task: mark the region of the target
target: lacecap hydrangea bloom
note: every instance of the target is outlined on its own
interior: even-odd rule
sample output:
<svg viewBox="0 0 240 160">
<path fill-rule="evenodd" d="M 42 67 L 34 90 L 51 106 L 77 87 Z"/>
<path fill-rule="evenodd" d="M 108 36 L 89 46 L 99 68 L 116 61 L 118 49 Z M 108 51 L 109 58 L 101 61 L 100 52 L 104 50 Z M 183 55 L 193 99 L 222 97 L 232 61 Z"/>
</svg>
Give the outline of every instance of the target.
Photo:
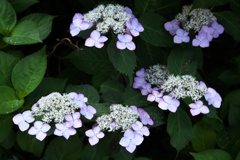
<svg viewBox="0 0 240 160">
<path fill-rule="evenodd" d="M 144 126 L 145 125 L 153 125 L 153 121 L 150 117 L 148 113 L 142 109 L 135 106 L 129 106 L 131 107 L 120 105 L 122 104 L 112 104 L 110 107 L 110 114 L 106 114 L 101 116 L 96 119 L 97 124 L 91 129 L 86 131 L 85 133 L 88 138 L 90 145 L 94 145 L 98 143 L 100 139 L 104 137 L 104 135 L 103 131 L 108 130 L 106 131 L 113 132 L 117 130 L 123 130 L 121 131 L 125 133 L 124 134 L 119 143 L 121 146 L 125 147 L 128 152 L 132 153 L 137 148 L 135 147 L 139 145 L 143 142 L 144 138 L 143 136 L 149 136 L 150 134 L 148 127 Z"/>
<path fill-rule="evenodd" d="M 191 99 L 193 103 L 189 104 L 190 109 L 190 113 L 195 116 L 201 113 L 204 114 L 208 114 L 210 111 L 208 107 L 202 103 L 201 97 L 204 97 L 208 104 L 216 108 L 220 108 L 222 100 L 221 96 L 212 88 L 207 87 L 205 83 L 201 81 L 196 81 L 195 77 L 188 75 L 174 76 L 176 75 L 170 75 L 168 71 L 166 66 L 162 65 L 155 65 L 146 70 L 143 68 L 136 72 L 136 76 L 134 79 L 133 88 L 141 90 L 142 95 L 147 96 L 147 100 L 151 102 L 157 102 L 160 109 L 164 110 L 168 110 L 175 113 L 180 105 L 180 99 L 189 98 Z"/>
<path fill-rule="evenodd" d="M 133 15 L 131 9 L 118 4 L 112 4 L 104 5 L 102 4 L 85 14 L 77 13 L 73 16 L 72 22 L 70 26 L 70 35 L 74 36 L 78 35 L 81 31 L 89 29 L 95 26 L 95 30 L 92 31 L 89 38 L 87 38 L 85 42 L 85 46 L 92 47 L 94 46 L 101 49 L 104 45 L 104 43 L 109 39 L 101 34 L 106 34 L 110 30 L 117 35 L 118 40 L 115 46 L 119 49 L 124 49 L 135 50 L 136 47 L 133 41 L 132 42 L 133 37 L 139 36 L 139 33 L 144 31 L 143 26 L 139 23 L 137 18 Z"/>
<path fill-rule="evenodd" d="M 55 127 L 54 134 L 58 136 L 63 136 L 67 139 L 72 135 L 76 134 L 76 128 L 82 127 L 82 122 L 80 118 L 81 115 L 88 119 L 92 119 L 94 114 L 96 113 L 96 109 L 91 106 L 86 104 L 89 99 L 83 95 L 73 92 L 66 94 L 61 94 L 57 92 L 53 92 L 53 93 L 41 98 L 32 106 L 31 110 L 25 111 L 14 116 L 13 119 L 14 124 L 18 125 L 21 131 L 25 131 L 27 130 L 30 135 L 36 135 L 36 138 L 41 141 L 44 140 L 47 135 L 47 133 L 50 129 L 52 127 L 50 123 L 55 123 Z M 32 122 L 34 122 L 33 126 L 28 130 Z M 35 119 L 39 119 L 36 122 Z"/>
<path fill-rule="evenodd" d="M 204 9 L 198 8 L 191 10 L 192 6 L 193 5 L 188 5 L 190 6 L 183 6 L 182 13 L 177 14 L 173 20 L 165 23 L 164 26 L 167 31 L 169 31 L 170 34 L 174 36 L 174 43 L 175 43 L 179 44 L 184 42 L 186 43 L 190 42 L 189 32 L 192 30 L 196 33 L 195 37 L 192 41 L 192 45 L 195 46 L 199 46 L 203 48 L 208 47 L 213 38 L 218 38 L 220 34 L 224 33 L 224 27 L 220 24 L 217 21 L 217 19 L 212 13 L 209 9 Z"/>
</svg>

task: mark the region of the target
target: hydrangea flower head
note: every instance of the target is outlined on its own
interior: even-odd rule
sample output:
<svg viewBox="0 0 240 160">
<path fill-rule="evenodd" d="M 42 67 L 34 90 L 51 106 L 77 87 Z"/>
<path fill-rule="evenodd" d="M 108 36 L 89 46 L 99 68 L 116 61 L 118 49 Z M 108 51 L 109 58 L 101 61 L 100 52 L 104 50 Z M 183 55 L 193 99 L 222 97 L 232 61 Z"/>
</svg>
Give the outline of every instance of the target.
<svg viewBox="0 0 240 160">
<path fill-rule="evenodd" d="M 94 46 L 98 48 L 102 48 L 104 46 L 104 42 L 105 42 L 109 39 L 105 36 L 101 36 L 100 32 L 96 30 L 92 31 L 92 32 L 89 38 L 87 38 L 85 42 L 85 46 L 92 47 Z"/>
<path fill-rule="evenodd" d="M 36 135 L 36 139 L 40 140 L 41 142 L 47 135 L 46 131 L 47 133 L 51 127 L 49 124 L 44 123 L 40 121 L 36 121 L 34 124 L 34 126 L 32 126 L 28 132 L 28 134 L 32 135 Z"/>
<path fill-rule="evenodd" d="M 190 109 L 191 107 L 190 111 L 193 117 L 194 116 L 201 114 L 199 113 L 208 114 L 210 111 L 207 106 L 203 105 L 203 102 L 199 100 L 194 103 L 189 104 Z"/>
<path fill-rule="evenodd" d="M 135 50 L 136 48 L 135 44 L 134 43 L 133 41 L 132 43 L 132 36 L 128 34 L 122 35 L 124 34 L 118 34 L 118 40 L 116 44 L 117 48 L 122 50 L 127 48 L 127 49 L 131 50 Z"/>
<path fill-rule="evenodd" d="M 104 137 L 104 133 L 99 130 L 101 130 L 100 127 L 97 126 L 92 129 L 86 131 L 85 133 L 88 138 L 89 136 L 88 142 L 89 140 L 90 145 L 92 145 L 92 146 L 98 143 L 100 141 L 98 140 Z"/>
<path fill-rule="evenodd" d="M 28 124 L 32 122 L 36 119 L 32 116 L 31 111 L 24 111 L 22 114 L 20 113 L 14 116 L 13 119 L 14 124 L 18 125 L 19 127 L 19 128 L 22 132 L 27 130 L 29 127 L 30 125 Z"/>
<path fill-rule="evenodd" d="M 168 110 L 172 112 L 176 112 L 176 111 L 180 104 L 179 100 L 175 99 L 172 97 L 168 95 L 167 95 L 163 96 L 163 97 L 162 101 L 159 102 L 158 107 L 164 110 Z"/>
<path fill-rule="evenodd" d="M 55 124 L 56 130 L 55 128 L 54 135 L 60 136 L 64 136 L 67 140 L 71 135 L 75 135 L 76 134 L 76 130 L 72 127 L 68 127 L 67 128 L 66 123 L 57 123 L 59 124 Z"/>
<path fill-rule="evenodd" d="M 174 43 L 176 43 L 189 42 L 190 40 L 189 35 L 188 37 L 189 32 L 184 31 L 184 30 L 179 28 L 179 29 L 176 30 L 176 35 L 174 37 Z"/>
<path fill-rule="evenodd" d="M 140 145 L 143 141 L 144 137 L 143 139 L 143 136 L 138 133 L 134 132 L 130 129 L 129 129 L 125 131 L 124 136 L 125 137 L 122 137 L 119 143 L 122 146 L 126 148 L 126 150 L 127 150 L 131 153 L 133 153 L 136 148 L 136 146 Z"/>
</svg>

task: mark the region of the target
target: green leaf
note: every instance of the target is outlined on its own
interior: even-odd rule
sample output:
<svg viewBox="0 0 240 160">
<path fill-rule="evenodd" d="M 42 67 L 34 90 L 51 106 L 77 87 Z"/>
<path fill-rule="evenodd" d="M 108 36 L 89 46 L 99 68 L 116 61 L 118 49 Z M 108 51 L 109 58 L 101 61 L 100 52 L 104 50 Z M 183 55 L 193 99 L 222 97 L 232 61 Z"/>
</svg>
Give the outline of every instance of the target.
<svg viewBox="0 0 240 160">
<path fill-rule="evenodd" d="M 172 50 L 168 58 L 168 70 L 170 74 L 179 75 L 194 75 L 197 69 L 197 60 L 195 57 L 194 52 L 195 50 L 191 48 L 176 48 Z"/>
<path fill-rule="evenodd" d="M 117 48 L 116 47 L 116 43 L 114 39 L 112 39 L 112 40 L 109 44 L 107 49 L 108 55 L 114 67 L 120 72 L 127 75 L 129 77 L 130 83 L 131 85 L 133 78 L 134 69 L 136 66 L 136 57 L 133 51 L 131 51 L 127 49 L 121 50 Z"/>
<path fill-rule="evenodd" d="M 239 152 L 236 158 L 236 160 L 240 160 L 240 152 Z"/>
<path fill-rule="evenodd" d="M 11 55 L 4 52 L 0 51 L 0 76 L 1 74 L 0 79 L 0 85 L 12 86 L 11 80 L 11 76 L 13 68 L 15 65 L 19 60 L 19 58 L 17 58 Z"/>
<path fill-rule="evenodd" d="M 236 141 L 240 139 L 240 128 L 238 127 L 230 127 L 226 128 L 221 128 L 223 129 L 219 131 L 221 132 L 217 132 L 217 144 L 219 147 L 220 148 L 224 150 L 230 150 L 232 148 Z"/>
<path fill-rule="evenodd" d="M 73 52 L 69 55 L 64 58 L 68 60 L 71 62 L 75 65 L 75 67 L 84 72 L 90 74 L 95 74 L 102 70 L 101 69 L 106 67 L 106 66 L 110 68 L 112 67 L 111 63 L 108 58 L 107 53 L 107 52 L 104 48 L 100 49 L 94 48 L 90 48 L 84 47 L 82 51 L 75 51 Z"/>
<path fill-rule="evenodd" d="M 77 160 L 81 158 L 82 152 L 82 140 L 78 137 L 80 136 L 74 135 L 76 136 L 69 136 L 71 137 L 67 140 L 63 137 L 58 137 L 53 139 L 48 145 L 43 158 L 43 159 L 40 160 Z"/>
<path fill-rule="evenodd" d="M 32 153 L 37 156 L 40 157 L 45 145 L 45 140 L 41 141 L 37 140 L 35 136 L 31 135 L 30 136 L 27 132 L 23 132 L 19 131 L 17 133 L 17 142 L 21 149 L 28 152 Z"/>
<path fill-rule="evenodd" d="M 15 145 L 16 141 L 16 133 L 12 130 L 10 130 L 9 134 L 7 136 L 0 144 L 2 147 L 8 150 L 9 150 Z"/>
<path fill-rule="evenodd" d="M 139 157 L 137 158 L 133 159 L 135 160 L 151 160 L 151 159 L 144 157 Z"/>
<path fill-rule="evenodd" d="M 230 126 L 236 126 L 240 127 L 240 115 L 239 117 L 240 113 L 240 105 L 234 106 L 235 105 L 230 105 L 228 115 L 228 121 Z"/>
<path fill-rule="evenodd" d="M 45 96 L 53 92 L 57 92 L 62 93 L 64 90 L 66 85 L 67 79 L 51 78 L 44 78 L 36 89 L 27 96 L 25 100 L 24 106 L 29 108 L 35 103 L 43 96 Z"/>
<path fill-rule="evenodd" d="M 45 73 L 47 62 L 45 51 L 45 47 L 42 48 L 42 49 L 24 58 L 16 64 L 14 68 L 13 67 L 12 78 L 12 82 L 15 89 L 19 98 L 22 98 L 26 96 L 30 93 L 39 85 L 43 78 Z"/>
<path fill-rule="evenodd" d="M 104 94 L 101 95 L 101 97 L 105 102 L 116 103 L 120 103 L 122 99 L 123 93 L 125 88 L 123 84 L 117 81 L 112 80 L 109 80 L 105 81 L 105 82 L 101 84 L 100 88 L 100 92 Z"/>
<path fill-rule="evenodd" d="M 194 158 L 196 160 L 232 160 L 232 159 L 229 153 L 226 152 L 222 150 L 216 149 L 212 149 L 204 151 L 197 153 L 190 153 Z"/>
<path fill-rule="evenodd" d="M 166 123 L 166 118 L 165 118 L 163 110 L 162 111 L 159 107 L 155 106 L 151 106 L 149 107 L 143 108 L 149 115 L 154 122 L 154 124 L 150 126 L 152 127 L 156 127 Z"/>
<path fill-rule="evenodd" d="M 173 45 L 173 36 L 170 35 L 164 28 L 164 23 L 166 23 L 166 20 L 161 16 L 154 13 L 145 13 L 147 14 L 143 14 L 139 19 L 139 22 L 143 25 L 144 29 L 144 31 L 140 33 L 140 37 L 148 43 L 149 43 L 156 46 L 164 47 L 168 47 Z"/>
<path fill-rule="evenodd" d="M 21 12 L 25 10 L 29 7 L 33 5 L 34 4 L 38 3 L 40 1 L 36 0 L 7 0 L 9 1 L 16 12 Z"/>
<path fill-rule="evenodd" d="M 33 44 L 37 43 L 42 42 L 40 38 L 39 37 L 39 32 L 36 23 L 32 21 L 28 20 L 24 20 L 17 24 L 13 29 L 10 34 L 10 36 L 6 37 L 3 38 L 4 42 L 5 42 L 11 45 L 20 45 Z"/>
<path fill-rule="evenodd" d="M 214 15 L 216 16 L 219 23 L 220 24 L 224 27 L 224 31 L 225 31 L 231 35 L 236 41 L 240 41 L 240 37 L 238 36 L 240 33 L 240 29 L 239 31 L 240 25 L 240 20 L 239 16 L 238 16 L 232 12 L 230 11 L 223 11 L 221 12 L 215 12 Z"/>
<path fill-rule="evenodd" d="M 99 95 L 96 89 L 90 85 L 86 84 L 87 85 L 68 85 L 66 89 L 67 94 L 68 93 L 73 92 L 84 94 L 83 95 L 88 98 L 88 103 L 98 103 L 100 99 Z"/>
<path fill-rule="evenodd" d="M 228 69 L 224 70 L 219 76 L 220 81 L 221 80 L 226 84 L 231 86 L 232 85 L 236 85 L 240 84 L 240 74 L 236 71 Z"/>
<path fill-rule="evenodd" d="M 52 23 L 53 19 L 57 16 L 52 16 L 47 14 L 41 13 L 34 13 L 29 15 L 28 15 L 22 18 L 21 21 L 28 20 L 30 20 L 36 23 L 37 24 L 37 28 L 39 33 L 39 37 L 42 41 L 43 40 L 50 34 L 52 27 Z"/>
<path fill-rule="evenodd" d="M 197 122 L 193 127 L 192 133 L 192 137 L 191 142 L 193 147 L 195 151 L 200 152 L 205 150 L 214 148 L 216 144 L 216 134 L 213 129 L 210 128 L 205 125 L 201 122 Z"/>
<path fill-rule="evenodd" d="M 193 5 L 192 9 L 195 8 L 211 8 L 219 5 L 223 5 L 229 2 L 229 0 L 194 0 L 193 4 L 191 5 Z"/>
<path fill-rule="evenodd" d="M 147 12 L 152 12 L 157 10 L 159 6 L 160 7 L 162 3 L 162 0 L 135 0 L 135 4 L 136 8 L 140 14 L 143 14 Z"/>
<path fill-rule="evenodd" d="M 94 116 L 98 117 L 101 116 L 105 114 L 109 114 L 110 112 L 110 106 L 109 108 L 110 104 L 108 103 L 90 103 L 90 105 L 94 107 L 96 110 L 96 115 Z"/>
<path fill-rule="evenodd" d="M 24 101 L 24 99 L 19 100 L 16 95 L 14 89 L 10 88 L 12 87 L 4 86 L 0 86 L 0 114 L 8 114 L 17 110 L 23 105 Z"/>
<path fill-rule="evenodd" d="M 121 147 L 119 151 L 113 151 L 112 154 L 112 158 L 114 158 L 114 160 L 132 160 L 133 156 L 134 155 L 129 152 L 123 147 Z"/>
<path fill-rule="evenodd" d="M 123 96 L 122 100 L 122 104 L 131 106 L 132 105 L 136 105 L 134 106 L 141 107 L 145 106 L 149 103 L 146 99 L 146 97 L 142 96 L 142 94 L 137 90 L 130 87 L 129 87 L 127 88 L 126 88 L 124 93 Z"/>
<path fill-rule="evenodd" d="M 0 115 L 0 128 L 2 128 L 1 132 L 0 133 L 0 142 L 1 142 L 6 138 L 7 138 L 8 135 L 11 131 L 13 122 L 12 121 L 12 115 L 8 114 L 9 115 Z"/>
<path fill-rule="evenodd" d="M 136 54 L 138 62 L 141 66 L 145 68 L 150 68 L 148 67 L 154 65 L 159 64 L 164 64 L 166 62 L 167 56 L 165 52 L 159 47 L 157 47 L 145 42 L 146 41 L 139 41 L 141 42 L 137 44 L 138 48 L 137 46 Z"/>
<path fill-rule="evenodd" d="M 158 13 L 162 13 L 160 14 L 167 19 L 173 19 L 174 16 L 178 14 L 180 10 L 178 9 L 180 9 L 179 4 L 180 6 L 180 1 L 172 0 L 163 0 L 163 1 L 159 8 L 158 9 Z"/>
<path fill-rule="evenodd" d="M 2 34 L 6 36 L 9 34 L 9 33 L 14 27 L 17 21 L 16 13 L 15 12 L 10 3 L 6 0 L 0 0 L 0 34 Z"/>
<path fill-rule="evenodd" d="M 191 138 L 192 129 L 192 125 L 191 120 L 189 116 L 185 111 L 180 108 L 178 108 L 176 113 L 170 113 L 168 117 L 167 126 L 167 131 L 170 136 L 171 139 L 170 140 L 171 145 L 179 152 L 182 149 L 188 144 Z"/>
<path fill-rule="evenodd" d="M 240 0 L 230 0 L 229 4 L 230 2 L 230 6 L 233 12 L 237 15 L 239 15 L 240 13 Z"/>
</svg>

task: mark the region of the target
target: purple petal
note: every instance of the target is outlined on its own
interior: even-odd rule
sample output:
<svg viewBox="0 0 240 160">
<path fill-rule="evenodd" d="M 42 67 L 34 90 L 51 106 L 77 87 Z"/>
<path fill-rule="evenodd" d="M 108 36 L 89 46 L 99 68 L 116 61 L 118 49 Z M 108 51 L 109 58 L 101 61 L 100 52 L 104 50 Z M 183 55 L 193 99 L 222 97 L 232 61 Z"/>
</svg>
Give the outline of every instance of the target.
<svg viewBox="0 0 240 160">
<path fill-rule="evenodd" d="M 194 116 L 199 115 L 200 114 L 200 110 L 198 109 L 190 109 L 190 111 L 193 117 Z"/>
<path fill-rule="evenodd" d="M 177 28 L 176 34 L 179 36 L 183 36 L 185 32 L 184 30 L 179 28 L 178 30 Z"/>
<path fill-rule="evenodd" d="M 52 127 L 48 124 L 43 124 L 42 128 L 40 129 L 44 132 L 50 131 L 48 130 Z"/>
<path fill-rule="evenodd" d="M 70 133 L 66 131 L 61 134 L 67 139 L 69 139 L 70 135 Z"/>
<path fill-rule="evenodd" d="M 125 41 L 125 36 L 122 34 L 118 34 L 118 36 L 117 36 L 119 41 L 121 42 L 125 42 L 126 40 Z"/>
<path fill-rule="evenodd" d="M 136 148 L 136 146 L 133 142 L 129 142 L 131 143 L 127 146 L 126 145 L 126 150 L 130 152 L 131 153 L 133 153 Z"/>
<path fill-rule="evenodd" d="M 85 46 L 92 47 L 95 45 L 95 40 L 91 38 L 87 38 L 85 42 Z"/>
<path fill-rule="evenodd" d="M 134 137 L 134 133 L 131 129 L 127 129 L 124 134 L 124 137 L 126 137 L 130 139 L 133 139 Z"/>
<path fill-rule="evenodd" d="M 118 41 L 117 41 L 116 45 L 118 49 L 125 49 L 126 48 L 126 44 L 122 42 Z"/>
<path fill-rule="evenodd" d="M 80 113 L 78 112 L 76 112 L 72 114 L 72 117 L 75 119 L 79 119 L 80 117 Z"/>
<path fill-rule="evenodd" d="M 98 40 L 99 39 L 101 35 L 99 31 L 95 30 L 93 31 L 92 32 L 90 35 L 91 38 L 95 40 Z"/>
<path fill-rule="evenodd" d="M 73 119 L 72 115 L 70 114 L 68 114 L 64 117 L 66 121 L 72 121 Z"/>
<path fill-rule="evenodd" d="M 92 129 L 95 134 L 99 133 L 101 129 L 99 126 L 97 126 Z"/>
<path fill-rule="evenodd" d="M 134 18 L 130 21 L 133 23 L 131 23 L 134 28 L 136 28 L 138 26 L 138 22 L 137 18 Z"/>
<path fill-rule="evenodd" d="M 104 137 L 104 133 L 103 132 L 99 132 L 97 135 L 97 139 L 98 137 L 99 139 Z"/>
<path fill-rule="evenodd" d="M 90 137 L 88 140 L 91 146 L 92 144 L 92 146 L 98 143 L 99 141 L 99 139 L 97 137 L 93 136 L 94 137 Z"/>
<path fill-rule="evenodd" d="M 30 125 L 24 121 L 23 121 L 18 124 L 19 128 L 22 132 L 27 130 L 28 129 Z"/>
<path fill-rule="evenodd" d="M 155 101 L 155 96 L 154 96 L 151 94 L 149 94 L 147 98 L 147 100 L 151 102 Z"/>
<path fill-rule="evenodd" d="M 199 46 L 200 45 L 200 41 L 196 39 L 193 39 L 192 44 L 194 46 Z"/>
<path fill-rule="evenodd" d="M 138 32 L 143 32 L 144 30 L 143 26 L 139 23 L 138 24 L 138 25 L 136 29 Z"/>
<path fill-rule="evenodd" d="M 79 128 L 82 127 L 82 121 L 80 119 L 76 119 L 75 121 L 74 119 L 74 122 L 72 126 L 75 128 Z"/>
<path fill-rule="evenodd" d="M 63 135 L 63 132 L 61 130 L 55 129 L 54 134 L 54 135 L 61 136 Z"/>
<path fill-rule="evenodd" d="M 162 101 L 160 101 L 158 105 L 158 107 L 162 109 L 163 110 L 167 110 L 168 108 L 168 104 L 166 102 Z"/>
<path fill-rule="evenodd" d="M 32 135 L 36 135 L 39 131 L 40 130 L 36 129 L 34 126 L 30 128 L 28 132 L 28 134 Z"/>
<path fill-rule="evenodd" d="M 188 36 L 186 36 L 182 38 L 182 41 L 185 42 L 189 42 L 190 41 L 190 37 Z"/>
<path fill-rule="evenodd" d="M 37 133 L 36 138 L 37 139 L 41 141 L 47 136 L 47 134 L 41 131 Z"/>
<path fill-rule="evenodd" d="M 68 128 L 65 132 L 67 131 L 70 135 L 75 135 L 76 134 L 76 130 L 75 129 L 71 127 L 72 128 Z"/>
<path fill-rule="evenodd" d="M 65 124 L 59 123 L 54 125 L 56 126 L 55 127 L 60 130 L 64 130 L 65 128 Z"/>
<path fill-rule="evenodd" d="M 206 114 L 208 114 L 210 111 L 208 107 L 204 105 L 200 108 L 201 113 Z"/>
<path fill-rule="evenodd" d="M 201 107 L 203 106 L 203 102 L 199 100 L 195 102 L 196 106 L 200 108 Z"/>
<path fill-rule="evenodd" d="M 175 113 L 177 109 L 177 106 L 173 105 L 169 105 L 168 108 L 168 110 Z"/>
<path fill-rule="evenodd" d="M 192 109 L 196 109 L 197 107 L 195 103 L 191 103 L 190 105 L 189 103 L 189 107 Z"/>
<path fill-rule="evenodd" d="M 142 134 L 145 136 L 149 136 L 150 134 L 150 133 L 149 129 L 145 126 L 143 126 L 141 130 Z"/>
<path fill-rule="evenodd" d="M 129 145 L 130 141 L 131 140 L 125 137 L 122 137 L 119 143 L 121 146 L 126 147 Z"/>
<path fill-rule="evenodd" d="M 13 120 L 14 124 L 18 125 L 20 122 L 24 121 L 23 115 L 20 113 L 18 114 L 13 117 Z"/>
<path fill-rule="evenodd" d="M 180 44 L 181 42 L 182 44 L 182 37 L 180 37 L 177 35 L 175 35 L 174 38 L 174 43 Z"/>
<path fill-rule="evenodd" d="M 70 26 L 70 33 L 73 38 L 75 36 L 78 35 L 81 30 L 80 28 L 76 27 Z"/>
<path fill-rule="evenodd" d="M 93 137 L 95 135 L 92 129 L 88 130 L 85 132 L 85 133 L 87 137 Z"/>
<path fill-rule="evenodd" d="M 173 26 L 171 22 L 167 22 L 164 24 L 164 28 L 168 31 L 170 31 L 171 30 Z"/>
<path fill-rule="evenodd" d="M 131 41 L 131 42 L 126 43 L 126 47 L 130 50 L 135 50 L 136 48 L 135 43 Z"/>
<path fill-rule="evenodd" d="M 201 40 L 200 47 L 205 48 L 205 47 L 209 47 L 209 41 L 206 39 L 202 41 Z"/>
<path fill-rule="evenodd" d="M 143 136 L 137 133 L 135 133 L 133 140 L 132 138 L 132 143 L 133 141 L 136 145 L 140 145 L 143 141 L 144 140 Z"/>
<path fill-rule="evenodd" d="M 75 13 L 74 17 L 73 15 L 73 20 L 78 19 L 82 19 L 83 17 L 81 13 Z"/>
<path fill-rule="evenodd" d="M 102 48 L 104 45 L 104 43 L 96 42 L 95 43 L 95 47 L 98 48 Z"/>
<path fill-rule="evenodd" d="M 97 40 L 100 42 L 105 42 L 109 39 L 105 36 L 102 36 Z"/>
<path fill-rule="evenodd" d="M 139 36 L 139 32 L 137 30 L 133 29 L 130 30 L 130 31 L 132 35 L 136 37 L 137 36 Z"/>
<path fill-rule="evenodd" d="M 86 30 L 92 27 L 93 24 L 88 22 L 82 21 L 79 27 L 80 27 L 81 30 Z"/>
</svg>

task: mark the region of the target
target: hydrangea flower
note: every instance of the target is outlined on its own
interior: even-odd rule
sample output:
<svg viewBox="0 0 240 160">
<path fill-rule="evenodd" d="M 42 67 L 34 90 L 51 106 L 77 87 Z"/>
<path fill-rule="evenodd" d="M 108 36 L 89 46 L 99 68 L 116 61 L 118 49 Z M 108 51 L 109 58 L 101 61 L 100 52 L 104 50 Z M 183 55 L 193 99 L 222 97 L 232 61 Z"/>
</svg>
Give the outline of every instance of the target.
<svg viewBox="0 0 240 160">
<path fill-rule="evenodd" d="M 40 140 L 41 142 L 47 135 L 46 131 L 47 133 L 51 127 L 49 124 L 44 123 L 41 121 L 37 121 L 33 124 L 35 125 L 33 126 L 29 129 L 28 134 L 32 135 L 36 135 L 36 139 Z"/>
<path fill-rule="evenodd" d="M 162 95 L 163 97 L 163 93 L 155 90 L 156 91 L 152 91 L 152 93 L 148 95 L 147 100 L 151 102 L 155 101 L 156 102 L 160 102 L 161 100 Z"/>
<path fill-rule="evenodd" d="M 176 43 L 189 42 L 190 40 L 189 35 L 188 37 L 189 32 L 184 31 L 184 30 L 179 28 L 179 29 L 176 30 L 176 35 L 174 37 L 174 43 Z"/>
<path fill-rule="evenodd" d="M 219 34 L 223 34 L 224 28 L 222 25 L 218 24 L 217 19 L 209 9 L 196 8 L 192 9 L 192 5 L 186 5 L 182 7 L 182 13 L 178 13 L 173 20 L 165 23 L 164 27 L 170 34 L 174 36 L 174 43 L 180 44 L 180 43 L 184 42 L 189 43 L 190 39 L 188 35 L 190 31 L 190 30 L 194 30 L 195 33 L 197 33 L 195 38 L 193 39 L 192 44 L 194 46 L 199 46 L 203 48 L 208 47 L 213 38 L 215 38 L 219 37 Z"/>
<path fill-rule="evenodd" d="M 130 20 L 126 22 L 126 25 L 132 35 L 136 37 L 137 36 L 139 36 L 139 32 L 143 32 L 144 30 L 143 26 L 138 22 L 137 18 L 131 18 Z"/>
<path fill-rule="evenodd" d="M 145 79 L 142 77 L 135 77 L 134 79 L 133 88 L 143 89 L 141 88 L 143 88 L 143 84 L 144 85 L 147 83 Z"/>
<path fill-rule="evenodd" d="M 134 43 L 133 41 L 132 43 L 132 36 L 128 34 L 118 34 L 118 38 L 117 45 L 116 43 L 117 48 L 122 50 L 127 48 L 127 49 L 131 50 L 135 50 L 136 48 L 135 44 Z"/>
<path fill-rule="evenodd" d="M 147 94 L 152 92 L 151 84 L 147 83 L 142 85 L 141 94 L 144 95 L 149 95 Z"/>
<path fill-rule="evenodd" d="M 74 112 L 76 113 L 66 115 L 65 117 L 66 123 L 66 127 L 70 127 L 79 128 L 82 126 L 82 121 L 80 119 L 80 113 L 78 112 Z"/>
<path fill-rule="evenodd" d="M 83 106 L 88 100 L 89 99 L 82 94 L 78 94 L 74 92 L 70 92 L 68 95 L 75 103 L 76 101 L 79 106 Z"/>
<path fill-rule="evenodd" d="M 73 18 L 72 20 L 73 20 L 71 24 L 70 25 L 70 33 L 73 37 L 74 36 L 78 35 L 80 31 L 88 29 L 92 27 L 93 25 L 93 23 L 90 23 L 83 20 L 83 15 L 79 13 L 76 13 Z"/>
<path fill-rule="evenodd" d="M 71 135 L 75 135 L 76 134 L 76 130 L 72 127 L 68 127 L 67 128 L 66 123 L 57 123 L 59 124 L 55 124 L 56 130 L 55 128 L 54 135 L 60 136 L 64 136 L 67 140 Z"/>
<path fill-rule="evenodd" d="M 88 142 L 89 140 L 90 145 L 92 145 L 92 146 L 98 143 L 100 141 L 98 140 L 104 137 L 104 133 L 100 131 L 101 129 L 101 128 L 97 126 L 92 129 L 86 131 L 85 133 L 88 138 L 89 136 Z"/>
<path fill-rule="evenodd" d="M 170 31 L 168 32 L 172 35 L 175 35 L 177 30 L 178 28 L 179 30 L 179 22 L 175 20 L 171 20 L 173 21 L 167 22 L 164 24 L 164 28 L 168 31 Z"/>
<path fill-rule="evenodd" d="M 140 108 L 137 109 L 137 110 L 139 114 L 139 117 L 141 121 L 144 125 L 153 125 L 154 124 L 153 120 L 152 120 L 147 112 Z"/>
<path fill-rule="evenodd" d="M 134 132 L 130 129 L 129 129 L 125 131 L 124 136 L 125 137 L 122 137 L 119 143 L 122 146 L 126 148 L 126 150 L 127 150 L 131 153 L 133 153 L 136 148 L 136 146 L 140 145 L 143 141 L 144 137 L 143 139 L 143 136 L 138 133 Z"/>
<path fill-rule="evenodd" d="M 94 114 L 96 113 L 96 109 L 90 105 L 83 105 L 85 106 L 81 107 L 80 113 L 86 118 L 88 119 L 92 119 Z"/>
<path fill-rule="evenodd" d="M 213 22 L 215 23 L 211 23 L 213 24 L 211 25 L 214 30 L 213 36 L 214 38 L 218 38 L 220 34 L 222 34 L 224 31 L 224 27 L 216 22 Z"/>
<path fill-rule="evenodd" d="M 162 101 L 159 102 L 158 107 L 162 109 L 163 110 L 168 110 L 172 112 L 176 112 L 177 109 L 180 104 L 179 100 L 175 99 L 172 97 L 168 95 L 167 95 L 163 96 L 163 97 Z"/>
<path fill-rule="evenodd" d="M 98 48 L 102 48 L 104 46 L 104 42 L 105 42 L 109 39 L 105 36 L 101 36 L 100 32 L 96 30 L 92 31 L 92 32 L 89 38 L 87 38 L 85 42 L 85 46 L 92 47 L 94 46 Z"/>
<path fill-rule="evenodd" d="M 143 77 L 143 79 L 145 75 L 146 77 L 146 72 L 144 68 L 141 69 L 136 72 L 136 76 L 139 77 Z"/>
<path fill-rule="evenodd" d="M 27 130 L 29 127 L 30 125 L 28 124 L 32 122 L 36 119 L 32 116 L 31 111 L 27 110 L 29 111 L 24 111 L 22 114 L 20 113 L 14 116 L 13 119 L 14 124 L 18 125 L 20 130 L 22 131 L 22 132 Z"/>
<path fill-rule="evenodd" d="M 206 100 L 207 100 L 209 105 L 212 105 L 216 108 L 220 108 L 222 100 L 221 96 L 212 88 L 208 88 L 207 91 L 208 92 L 204 95 Z"/>
<path fill-rule="evenodd" d="M 194 103 L 189 104 L 190 109 L 191 107 L 190 111 L 193 117 L 194 116 L 201 114 L 199 113 L 208 114 L 210 111 L 207 106 L 203 105 L 203 102 L 199 100 Z"/>
<path fill-rule="evenodd" d="M 203 48 L 208 47 L 209 47 L 209 40 L 207 38 L 207 34 L 203 32 L 201 32 L 201 34 L 200 32 L 198 36 L 197 34 L 195 39 L 193 39 L 192 44 L 194 46 L 199 46 Z"/>
<path fill-rule="evenodd" d="M 149 136 L 150 134 L 150 133 L 149 129 L 145 126 L 142 125 L 144 124 L 138 121 L 136 121 L 133 125 L 132 123 L 132 127 L 135 132 L 141 134 L 139 135 Z"/>
</svg>

